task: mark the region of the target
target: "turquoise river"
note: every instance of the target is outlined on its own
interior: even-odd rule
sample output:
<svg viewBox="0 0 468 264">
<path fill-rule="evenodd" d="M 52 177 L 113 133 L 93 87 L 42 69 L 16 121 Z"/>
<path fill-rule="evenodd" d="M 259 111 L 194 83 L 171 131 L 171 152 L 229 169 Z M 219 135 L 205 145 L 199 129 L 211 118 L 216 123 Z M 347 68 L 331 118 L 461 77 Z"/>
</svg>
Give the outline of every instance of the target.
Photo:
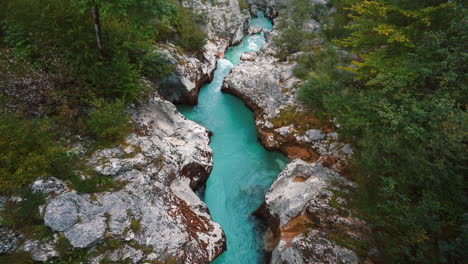
<svg viewBox="0 0 468 264">
<path fill-rule="evenodd" d="M 266 151 L 257 138 L 253 113 L 236 97 L 221 92 L 221 87 L 224 79 L 233 67 L 240 63 L 240 57 L 243 52 L 259 51 L 265 42 L 263 33 L 252 35 L 245 35 L 241 44 L 232 47 L 227 50 L 224 58 L 218 60 L 216 69 L 212 82 L 205 85 L 200 89 L 198 105 L 194 106 L 183 105 L 178 107 L 180 112 L 190 119 L 204 126 L 214 133 L 209 144 L 213 150 L 214 167 L 207 182 L 203 198 L 209 209 L 214 221 L 220 223 L 226 235 L 227 241 L 227 251 L 217 258 L 213 263 L 240 264 L 254 264 L 262 262 L 263 241 L 261 232 L 251 215 L 261 203 L 269 187 L 288 161 L 282 153 Z M 268 30 L 272 30 L 272 22 L 259 12 L 258 17 L 251 20 L 251 25 Z"/>
</svg>

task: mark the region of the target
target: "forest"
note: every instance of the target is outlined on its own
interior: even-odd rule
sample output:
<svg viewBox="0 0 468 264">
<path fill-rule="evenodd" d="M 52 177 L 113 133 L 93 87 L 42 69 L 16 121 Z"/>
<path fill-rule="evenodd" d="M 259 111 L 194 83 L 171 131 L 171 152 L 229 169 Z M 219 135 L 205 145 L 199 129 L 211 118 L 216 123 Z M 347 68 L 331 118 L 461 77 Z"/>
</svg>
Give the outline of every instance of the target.
<svg viewBox="0 0 468 264">
<path fill-rule="evenodd" d="M 200 28 L 204 18 L 172 1 L 98 1 L 38 0 L 32 1 L 4 0 L 0 12 L 0 82 L 2 89 L 0 100 L 3 109 L 0 113 L 0 149 L 2 154 L 0 160 L 0 194 L 20 193 L 35 177 L 56 174 L 79 181 L 72 175 L 73 168 L 83 165 L 66 150 L 76 142 L 77 134 L 90 139 L 94 149 L 108 147 L 119 143 L 132 129 L 129 118 L 125 111 L 125 106 L 143 99 L 156 90 L 156 85 L 148 80 L 162 80 L 171 72 L 173 65 L 163 56 L 155 51 L 154 45 L 171 39 L 182 49 L 196 54 L 206 42 L 206 35 Z M 95 28 L 95 11 L 99 22 L 99 33 Z M 34 87 L 33 98 L 28 96 L 30 86 Z"/>
<path fill-rule="evenodd" d="M 339 131 L 357 150 L 352 162 L 351 177 L 360 185 L 354 195 L 354 205 L 371 224 L 387 263 L 461 263 L 467 258 L 466 246 L 468 235 L 466 183 L 467 167 L 467 72 L 468 29 L 467 10 L 463 1 L 406 1 L 392 0 L 370 1 L 348 0 L 328 2 L 337 10 L 331 16 L 322 8 L 312 5 L 307 0 L 296 0 L 290 7 L 289 17 L 280 21 L 281 31 L 276 41 L 281 48 L 279 55 L 284 59 L 296 52 L 302 52 L 294 74 L 307 80 L 300 88 L 300 97 L 314 112 L 324 119 L 334 118 L 343 128 Z M 319 45 L 313 43 L 315 37 L 301 32 L 303 22 L 313 17 L 322 24 L 322 30 L 318 34 L 322 41 Z"/>
</svg>

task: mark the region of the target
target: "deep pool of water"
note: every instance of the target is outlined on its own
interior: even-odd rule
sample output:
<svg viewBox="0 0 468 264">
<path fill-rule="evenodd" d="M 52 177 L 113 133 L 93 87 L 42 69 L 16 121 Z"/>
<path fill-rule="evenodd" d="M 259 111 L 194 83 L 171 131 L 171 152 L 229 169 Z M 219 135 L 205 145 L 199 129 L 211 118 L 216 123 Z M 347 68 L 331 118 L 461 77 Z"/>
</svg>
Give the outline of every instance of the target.
<svg viewBox="0 0 468 264">
<path fill-rule="evenodd" d="M 203 86 L 199 92 L 198 106 L 179 106 L 179 111 L 188 118 L 204 126 L 213 132 L 210 145 L 213 151 L 214 166 L 206 185 L 204 200 L 207 205 L 214 220 L 220 224 L 225 232 L 227 240 L 227 251 L 217 258 L 213 263 L 220 264 L 255 264 L 262 261 L 263 239 L 257 224 L 251 215 L 262 202 L 269 187 L 279 173 L 284 167 L 288 160 L 282 153 L 266 151 L 257 138 L 253 113 L 247 108 L 241 100 L 231 95 L 222 93 L 221 88 L 224 79 L 231 69 L 240 62 L 241 53 L 252 51 L 258 51 L 265 42 L 263 34 L 244 36 L 241 44 L 228 49 L 223 60 L 219 58 L 212 82 Z M 251 20 L 252 25 L 270 30 L 272 29 L 272 22 L 259 12 L 258 17 Z"/>
</svg>

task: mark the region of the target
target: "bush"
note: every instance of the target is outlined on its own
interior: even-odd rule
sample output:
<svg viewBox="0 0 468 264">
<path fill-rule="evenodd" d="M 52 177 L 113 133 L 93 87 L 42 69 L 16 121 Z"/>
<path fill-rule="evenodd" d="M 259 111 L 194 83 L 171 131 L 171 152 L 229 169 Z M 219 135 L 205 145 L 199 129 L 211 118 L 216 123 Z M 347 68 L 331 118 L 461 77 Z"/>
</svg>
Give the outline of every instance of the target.
<svg viewBox="0 0 468 264">
<path fill-rule="evenodd" d="M 188 51 L 200 51 L 205 44 L 207 39 L 207 35 L 201 28 L 201 26 L 204 22 L 203 17 L 192 12 L 190 9 L 179 6 L 178 11 L 178 16 L 177 29 L 179 36 L 178 44 Z"/>
<path fill-rule="evenodd" d="M 241 10 L 245 10 L 249 8 L 249 6 L 247 2 L 245 1 L 247 0 L 239 0 L 239 7 Z"/>
<path fill-rule="evenodd" d="M 47 120 L 35 119 L 28 120 L 17 115 L 0 112 L 0 194 L 7 194 L 17 193 L 23 188 L 38 178 L 52 176 L 62 177 L 64 175 L 70 173 L 74 158 L 73 155 L 67 153 L 63 147 L 53 139 L 55 133 Z"/>
<path fill-rule="evenodd" d="M 97 140 L 97 145 L 103 147 L 111 146 L 112 144 L 121 142 L 128 134 L 131 130 L 132 127 L 130 122 L 130 118 L 124 113 L 125 109 L 125 106 L 122 100 L 116 100 L 113 102 L 105 102 L 103 99 L 95 101 L 94 105 L 95 107 L 85 122 L 87 131 L 88 134 Z"/>
<path fill-rule="evenodd" d="M 312 34 L 304 31 L 304 23 L 310 18 L 310 14 L 312 10 L 312 6 L 308 0 L 292 0 L 280 18 L 277 28 L 278 28 L 278 35 L 273 38 L 275 45 L 278 49 L 277 56 L 283 60 L 289 55 L 299 51 L 307 49 L 309 45 L 309 42 L 312 38 Z"/>
<path fill-rule="evenodd" d="M 27 226 L 42 224 L 42 218 L 39 213 L 39 206 L 45 202 L 44 195 L 41 193 L 33 193 L 29 188 L 21 196 L 21 201 L 17 202 L 12 200 L 8 200 L 6 201 L 4 210 L 0 211 L 0 221 L 1 225 L 12 228 L 24 228 Z"/>
<path fill-rule="evenodd" d="M 133 231 L 133 232 L 138 233 L 141 229 L 141 225 L 140 221 L 136 219 L 132 219 L 131 221 L 131 225 L 130 226 Z"/>
</svg>

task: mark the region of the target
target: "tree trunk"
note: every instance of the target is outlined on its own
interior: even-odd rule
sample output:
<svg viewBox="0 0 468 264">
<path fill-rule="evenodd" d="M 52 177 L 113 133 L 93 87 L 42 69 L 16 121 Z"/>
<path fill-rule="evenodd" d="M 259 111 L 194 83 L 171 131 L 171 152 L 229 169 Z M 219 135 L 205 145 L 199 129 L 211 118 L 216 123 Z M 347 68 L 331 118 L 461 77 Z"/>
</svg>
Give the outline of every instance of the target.
<svg viewBox="0 0 468 264">
<path fill-rule="evenodd" d="M 101 58 L 104 58 L 104 50 L 102 40 L 101 23 L 100 25 L 99 11 L 98 6 L 96 6 L 92 8 L 92 13 L 94 22 L 96 37 L 97 44 L 99 52 Z"/>
</svg>

